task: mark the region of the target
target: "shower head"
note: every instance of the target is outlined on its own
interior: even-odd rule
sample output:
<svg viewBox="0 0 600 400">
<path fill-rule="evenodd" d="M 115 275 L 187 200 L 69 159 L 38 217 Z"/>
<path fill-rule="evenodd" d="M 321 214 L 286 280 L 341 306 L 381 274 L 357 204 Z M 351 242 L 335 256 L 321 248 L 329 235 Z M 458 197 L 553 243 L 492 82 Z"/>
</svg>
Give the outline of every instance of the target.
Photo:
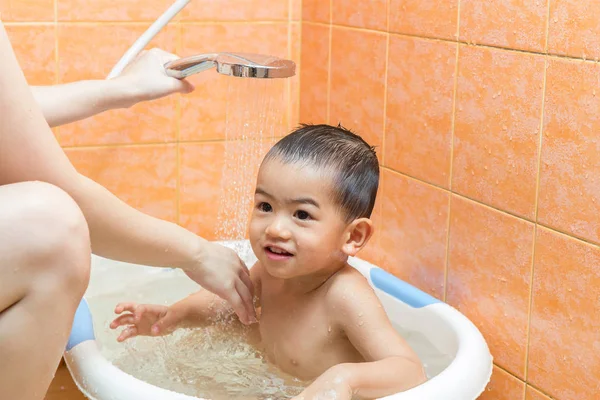
<svg viewBox="0 0 600 400">
<path fill-rule="evenodd" d="M 234 53 L 212 53 L 210 54 L 204 54 L 178 59 L 165 64 L 165 68 L 168 75 L 178 79 L 182 79 L 194 74 L 216 67 L 217 72 L 228 76 L 258 78 L 287 78 L 295 75 L 295 63 L 290 60 L 286 60 L 271 56 L 258 54 Z"/>
</svg>

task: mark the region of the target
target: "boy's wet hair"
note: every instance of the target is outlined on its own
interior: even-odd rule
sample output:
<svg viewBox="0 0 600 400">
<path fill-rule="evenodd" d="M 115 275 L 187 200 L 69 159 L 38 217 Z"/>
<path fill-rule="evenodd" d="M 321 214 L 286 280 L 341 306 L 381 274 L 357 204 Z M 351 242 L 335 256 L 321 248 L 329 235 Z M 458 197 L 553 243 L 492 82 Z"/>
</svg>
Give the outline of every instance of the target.
<svg viewBox="0 0 600 400">
<path fill-rule="evenodd" d="M 373 146 L 371 146 L 359 136 L 341 126 L 301 124 L 298 128 L 277 142 L 270 150 L 265 157 L 263 163 L 269 160 L 276 159 L 286 163 L 302 163 L 320 168 L 332 170 L 334 180 L 333 184 L 334 200 L 342 209 L 346 222 L 350 222 L 355 219 L 364 217 L 369 218 L 373 210 L 379 183 L 379 163 Z"/>
</svg>

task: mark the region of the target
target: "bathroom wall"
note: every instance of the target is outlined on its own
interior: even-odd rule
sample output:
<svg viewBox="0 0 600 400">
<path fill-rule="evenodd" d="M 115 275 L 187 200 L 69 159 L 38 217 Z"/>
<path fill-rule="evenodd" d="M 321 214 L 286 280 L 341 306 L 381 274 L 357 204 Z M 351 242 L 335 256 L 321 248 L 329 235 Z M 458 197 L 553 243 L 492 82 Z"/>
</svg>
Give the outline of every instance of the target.
<svg viewBox="0 0 600 400">
<path fill-rule="evenodd" d="M 302 26 L 301 122 L 340 122 L 365 136 L 377 148 L 383 169 L 383 184 L 375 217 L 378 233 L 366 253 L 366 257 L 465 313 L 484 333 L 495 359 L 494 376 L 482 400 L 590 400 L 599 398 L 600 355 L 600 75 L 600 2 L 569 0 L 330 0 L 304 0 Z"/>
<path fill-rule="evenodd" d="M 244 83 L 209 70 L 190 79 L 198 88 L 193 94 L 168 98 L 138 105 L 130 109 L 114 111 L 53 130 L 71 160 L 82 173 L 99 182 L 129 204 L 157 217 L 176 222 L 208 238 L 214 239 L 221 172 L 224 157 L 228 84 L 239 85 Z M 100 0 L 0 0 L 0 13 L 30 85 L 49 85 L 83 79 L 103 79 L 126 50 L 153 21 L 172 4 L 173 0 L 124 0 L 119 2 Z M 226 2 L 211 0 L 194 0 L 150 45 L 184 56 L 208 52 L 228 51 L 259 52 L 292 59 L 299 63 L 301 0 L 233 0 Z M 299 75 L 283 83 L 278 94 L 284 104 L 282 122 L 274 131 L 281 137 L 298 122 Z M 247 97 L 248 102 L 255 102 L 251 88 L 234 89 Z"/>
<path fill-rule="evenodd" d="M 181 55 L 218 50 L 263 52 L 294 59 L 302 67 L 300 76 L 289 81 L 284 131 L 298 121 L 343 123 L 376 145 L 382 166 L 382 186 L 374 218 L 378 232 L 363 256 L 463 311 L 484 333 L 496 360 L 493 379 L 482 400 L 585 400 L 598 398 L 600 369 L 600 143 L 600 86 L 600 2 L 569 0 L 369 0 L 230 0 L 225 7 L 218 0 L 192 0 L 192 4 L 153 43 Z M 206 72 L 193 78 L 198 92 L 186 97 L 176 96 L 104 115 L 55 130 L 55 134 L 78 169 L 106 186 L 130 204 L 156 216 L 174 221 L 208 237 L 214 237 L 219 180 L 224 149 L 226 78 Z M 124 0 L 120 2 L 73 0 L 0 0 L 0 11 L 30 84 L 44 85 L 105 76 L 124 51 L 172 0 Z"/>
</svg>

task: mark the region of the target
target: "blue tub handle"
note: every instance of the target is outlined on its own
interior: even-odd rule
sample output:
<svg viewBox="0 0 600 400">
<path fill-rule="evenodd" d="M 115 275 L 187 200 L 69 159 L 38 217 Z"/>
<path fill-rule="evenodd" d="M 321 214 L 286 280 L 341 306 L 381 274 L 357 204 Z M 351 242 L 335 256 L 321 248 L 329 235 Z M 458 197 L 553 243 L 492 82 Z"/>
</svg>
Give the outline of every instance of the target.
<svg viewBox="0 0 600 400">
<path fill-rule="evenodd" d="M 66 349 L 68 351 L 79 344 L 86 341 L 95 339 L 92 317 L 87 301 L 82 299 L 76 311 L 71 332 Z"/>
<path fill-rule="evenodd" d="M 371 269 L 370 274 L 371 280 L 374 286 L 395 298 L 414 308 L 420 308 L 441 302 L 441 301 L 402 280 L 380 268 L 375 267 Z"/>
</svg>

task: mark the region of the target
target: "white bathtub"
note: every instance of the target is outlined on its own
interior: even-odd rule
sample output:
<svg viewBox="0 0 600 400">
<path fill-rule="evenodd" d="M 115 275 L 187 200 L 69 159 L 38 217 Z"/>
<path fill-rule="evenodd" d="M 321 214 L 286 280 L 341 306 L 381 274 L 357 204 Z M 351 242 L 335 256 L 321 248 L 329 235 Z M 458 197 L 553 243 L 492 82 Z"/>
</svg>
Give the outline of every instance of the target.
<svg viewBox="0 0 600 400">
<path fill-rule="evenodd" d="M 379 268 L 359 259 L 351 259 L 349 263 L 364 275 L 375 289 L 393 323 L 409 330 L 422 333 L 440 352 L 451 355 L 451 362 L 442 372 L 418 387 L 384 398 L 396 400 L 475 400 L 484 390 L 492 373 L 492 358 L 485 340 L 475 326 L 457 310 L 391 275 Z M 131 294 L 137 290 L 135 286 L 142 287 L 145 279 L 155 279 L 157 273 L 166 278 L 173 274 L 182 274 L 178 271 L 128 265 L 94 257 L 92 264 L 92 279 L 84 300 L 77 310 L 71 336 L 64 356 L 68 367 L 77 386 L 91 400 L 197 400 L 197 398 L 163 389 L 139 380 L 115 367 L 100 352 L 96 335 L 103 334 L 101 329 L 94 330 L 93 318 L 89 310 L 88 301 L 92 306 L 95 298 L 108 288 L 113 291 L 123 289 L 124 300 L 131 300 Z M 184 287 L 180 284 L 171 290 L 171 298 L 161 298 L 160 302 L 173 302 L 198 289 L 189 279 L 189 285 Z M 238 249 L 241 256 L 248 265 L 252 265 L 255 259 L 246 242 L 230 242 L 222 244 Z M 107 321 L 97 321 L 96 325 L 106 326 Z"/>
</svg>

